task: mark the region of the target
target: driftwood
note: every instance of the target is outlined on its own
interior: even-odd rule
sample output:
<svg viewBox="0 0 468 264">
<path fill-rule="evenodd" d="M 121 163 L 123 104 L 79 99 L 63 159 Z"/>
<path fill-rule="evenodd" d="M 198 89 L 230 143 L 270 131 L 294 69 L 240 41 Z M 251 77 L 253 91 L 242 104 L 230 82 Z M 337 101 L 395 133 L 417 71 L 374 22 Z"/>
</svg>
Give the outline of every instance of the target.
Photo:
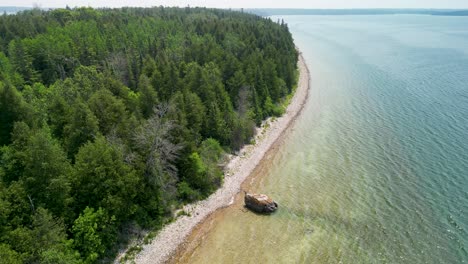
<svg viewBox="0 0 468 264">
<path fill-rule="evenodd" d="M 252 194 L 245 192 L 244 202 L 245 202 L 246 207 L 255 212 L 260 213 L 271 213 L 277 210 L 278 208 L 278 204 L 266 195 L 264 194 Z"/>
</svg>

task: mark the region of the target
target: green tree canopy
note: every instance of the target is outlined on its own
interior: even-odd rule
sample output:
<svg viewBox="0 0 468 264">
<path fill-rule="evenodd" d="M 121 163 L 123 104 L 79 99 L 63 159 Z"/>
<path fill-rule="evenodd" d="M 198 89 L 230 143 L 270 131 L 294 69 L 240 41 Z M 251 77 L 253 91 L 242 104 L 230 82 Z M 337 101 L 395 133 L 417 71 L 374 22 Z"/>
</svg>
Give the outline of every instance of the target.
<svg viewBox="0 0 468 264">
<path fill-rule="evenodd" d="M 207 197 L 223 183 L 224 154 L 237 151 L 254 136 L 255 126 L 270 116 L 281 115 L 285 98 L 290 94 L 296 81 L 297 52 L 287 26 L 256 15 L 235 11 L 200 8 L 172 8 L 164 7 L 142 8 L 94 9 L 85 7 L 48 10 L 34 9 L 20 12 L 14 15 L 0 15 L 0 262 L 21 263 L 107 263 L 117 251 L 116 238 L 126 239 L 125 230 L 159 227 L 171 218 L 173 210 L 183 203 Z"/>
</svg>

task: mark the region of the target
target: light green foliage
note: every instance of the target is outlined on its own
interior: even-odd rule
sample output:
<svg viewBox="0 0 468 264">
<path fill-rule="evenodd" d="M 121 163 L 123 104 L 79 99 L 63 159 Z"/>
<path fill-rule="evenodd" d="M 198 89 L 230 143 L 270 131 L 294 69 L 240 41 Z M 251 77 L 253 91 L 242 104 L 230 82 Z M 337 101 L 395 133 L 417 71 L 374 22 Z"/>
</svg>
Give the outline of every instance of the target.
<svg viewBox="0 0 468 264">
<path fill-rule="evenodd" d="M 271 98 L 268 96 L 265 101 L 264 105 L 265 113 L 269 116 L 277 116 L 277 117 L 282 115 L 284 111 L 282 105 L 278 104 L 274 104 Z"/>
<path fill-rule="evenodd" d="M 107 212 L 103 209 L 94 210 L 94 208 L 86 207 L 83 212 L 75 221 L 73 225 L 72 231 L 74 235 L 74 240 L 73 245 L 82 255 L 85 263 L 95 263 L 99 256 L 103 254 L 105 251 L 107 244 L 112 243 L 115 231 L 113 225 L 114 218 L 108 216 Z"/>
<path fill-rule="evenodd" d="M 207 169 L 205 165 L 197 152 L 194 152 L 188 157 L 189 169 L 186 173 L 188 176 L 187 175 L 187 180 L 191 186 L 192 186 L 196 189 L 198 189 L 203 193 L 207 193 L 211 185 L 208 181 L 208 178 L 206 174 L 207 173 Z"/>
<path fill-rule="evenodd" d="M 0 244 L 0 264 L 19 264 L 23 263 L 22 259 L 19 253 L 13 250 L 6 244 Z"/>
<path fill-rule="evenodd" d="M 223 158 L 224 152 L 218 141 L 214 139 L 210 138 L 202 142 L 200 149 L 200 154 L 202 161 L 206 164 L 207 170 L 206 174 L 207 179 L 210 183 L 211 187 L 210 192 L 214 191 L 214 187 L 219 187 L 221 184 L 223 179 L 222 178 L 223 174 L 220 165 L 221 159 Z"/>
<path fill-rule="evenodd" d="M 218 141 L 212 138 L 209 138 L 202 142 L 200 149 L 201 149 L 201 155 L 204 161 L 209 162 L 218 162 L 224 153 L 224 152 L 221 146 Z"/>
<path fill-rule="evenodd" d="M 185 181 L 183 181 L 178 184 L 178 191 L 179 197 L 185 201 L 193 201 L 201 198 L 202 197 L 199 191 L 196 190 L 191 187 L 190 184 Z"/>
<path fill-rule="evenodd" d="M 210 138 L 204 141 L 203 141 L 200 147 L 200 153 L 194 152 L 188 156 L 186 168 L 184 182 L 178 187 L 181 192 L 181 196 L 185 199 L 191 200 L 194 197 L 198 196 L 197 192 L 202 196 L 206 196 L 212 193 L 221 183 L 223 174 L 218 164 L 223 156 L 224 152 L 219 143 L 219 142 L 214 139 Z"/>
</svg>

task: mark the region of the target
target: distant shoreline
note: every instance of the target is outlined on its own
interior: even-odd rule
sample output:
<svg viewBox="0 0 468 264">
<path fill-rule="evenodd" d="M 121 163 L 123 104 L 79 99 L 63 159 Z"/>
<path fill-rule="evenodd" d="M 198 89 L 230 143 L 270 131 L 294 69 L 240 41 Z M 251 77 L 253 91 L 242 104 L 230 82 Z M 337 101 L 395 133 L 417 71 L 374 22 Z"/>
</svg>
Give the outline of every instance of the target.
<svg viewBox="0 0 468 264">
<path fill-rule="evenodd" d="M 262 16 L 269 16 L 292 15 L 335 15 L 339 16 L 356 15 L 423 15 L 446 16 L 468 16 L 468 8 L 464 9 L 424 9 L 420 8 L 408 9 L 389 9 L 385 8 L 377 9 L 277 9 L 260 8 L 256 9 L 244 9 L 245 12 L 247 12 Z"/>
<path fill-rule="evenodd" d="M 135 258 L 135 263 L 164 263 L 170 260 L 184 245 L 187 239 L 205 219 L 219 209 L 226 207 L 232 204 L 236 195 L 240 193 L 242 184 L 251 174 L 261 162 L 266 154 L 275 147 L 281 137 L 295 120 L 303 108 L 307 100 L 310 86 L 310 74 L 301 52 L 298 60 L 299 78 L 296 90 L 292 99 L 285 112 L 281 117 L 275 119 L 269 118 L 259 130 L 255 139 L 255 145 L 246 145 L 240 151 L 238 156 L 233 156 L 226 167 L 225 174 L 225 178 L 223 186 L 205 200 L 184 206 L 183 210 L 189 214 L 180 217 L 176 220 L 162 229 L 150 244 L 144 245 L 142 250 Z"/>
<path fill-rule="evenodd" d="M 262 16 L 293 15 L 399 15 L 397 14 L 406 15 L 423 15 L 446 16 L 468 16 L 468 6 L 467 8 L 449 9 L 451 8 L 444 9 L 436 8 L 438 9 L 424 8 L 364 8 L 330 9 L 305 9 L 283 8 L 234 8 L 233 10 L 251 13 Z M 32 9 L 35 7 L 15 6 L 0 6 L 0 15 L 5 12 L 8 14 L 14 14 L 23 11 Z M 61 7 L 39 7 L 43 10 L 47 11 L 49 10 L 65 8 L 65 6 Z M 93 7 L 96 8 L 109 8 L 102 5 L 102 7 Z"/>
</svg>

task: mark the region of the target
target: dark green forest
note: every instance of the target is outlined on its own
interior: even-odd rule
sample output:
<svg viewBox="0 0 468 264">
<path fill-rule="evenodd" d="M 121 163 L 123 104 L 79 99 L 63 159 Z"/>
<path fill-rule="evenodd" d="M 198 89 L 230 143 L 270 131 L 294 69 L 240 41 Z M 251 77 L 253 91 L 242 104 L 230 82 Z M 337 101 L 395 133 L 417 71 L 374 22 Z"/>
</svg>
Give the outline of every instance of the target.
<svg viewBox="0 0 468 264">
<path fill-rule="evenodd" d="M 225 153 L 234 153 L 251 140 L 256 126 L 267 117 L 282 115 L 285 97 L 291 94 L 296 81 L 297 52 L 286 24 L 257 16 L 240 12 L 199 8 L 158 8 L 93 9 L 89 8 L 59 9 L 47 11 L 36 9 L 0 16 L 0 263 L 93 263 L 110 261 L 115 254 L 117 244 L 122 243 L 123 234 L 133 228 L 157 229 L 170 219 L 173 211 L 185 203 L 205 198 L 223 183 L 222 161 Z"/>
</svg>

